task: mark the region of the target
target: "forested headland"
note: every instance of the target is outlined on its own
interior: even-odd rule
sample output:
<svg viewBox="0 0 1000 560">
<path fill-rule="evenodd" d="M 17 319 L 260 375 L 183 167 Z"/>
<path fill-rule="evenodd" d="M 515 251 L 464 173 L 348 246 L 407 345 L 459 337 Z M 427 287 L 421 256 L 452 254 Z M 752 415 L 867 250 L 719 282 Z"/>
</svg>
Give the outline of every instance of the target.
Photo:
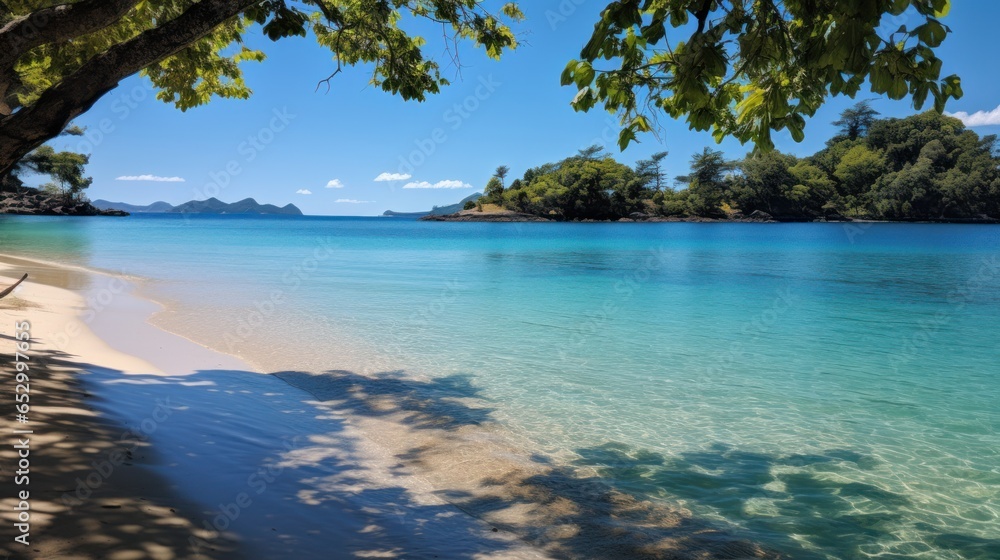
<svg viewBox="0 0 1000 560">
<path fill-rule="evenodd" d="M 722 152 L 706 148 L 692 158 L 688 174 L 670 179 L 666 172 L 667 152 L 660 153 L 629 168 L 595 146 L 562 161 L 528 169 L 523 176 L 505 184 L 508 169 L 502 166 L 490 181 L 480 202 L 467 204 L 466 209 L 496 208 L 561 221 L 675 218 L 680 219 L 739 219 L 764 213 L 780 221 L 863 219 L 895 221 L 993 221 L 1000 216 L 1000 165 L 996 135 L 982 136 L 964 126 L 960 120 L 931 111 L 905 118 L 882 118 L 864 101 L 845 111 L 836 123 L 841 130 L 818 153 L 802 158 L 775 150 L 752 153 L 740 160 L 728 160 Z"/>
</svg>

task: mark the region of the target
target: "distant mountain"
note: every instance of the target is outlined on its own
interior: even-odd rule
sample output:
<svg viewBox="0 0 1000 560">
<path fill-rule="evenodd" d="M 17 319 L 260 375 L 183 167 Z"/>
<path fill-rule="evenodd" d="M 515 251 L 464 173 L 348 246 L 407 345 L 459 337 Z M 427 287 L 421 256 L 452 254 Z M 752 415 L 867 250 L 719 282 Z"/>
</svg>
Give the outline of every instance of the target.
<svg viewBox="0 0 1000 560">
<path fill-rule="evenodd" d="M 118 210 L 133 213 L 162 213 L 169 212 L 174 208 L 170 203 L 159 201 L 146 206 L 129 204 L 121 202 L 113 202 L 101 199 L 90 202 L 96 207 L 102 210 Z"/>
<path fill-rule="evenodd" d="M 259 204 L 252 197 L 230 204 L 225 203 L 213 197 L 202 201 L 191 201 L 173 208 L 170 212 L 179 213 L 225 214 L 268 214 L 291 215 L 302 215 L 302 211 L 292 204 L 281 207 L 269 204 Z"/>
<path fill-rule="evenodd" d="M 203 201 L 191 201 L 175 207 L 165 202 L 157 202 L 147 206 L 141 206 L 103 200 L 96 200 L 91 203 L 96 207 L 103 210 L 109 209 L 120 210 L 132 213 L 186 213 L 209 214 L 239 214 L 268 215 L 302 215 L 302 211 L 292 204 L 281 207 L 269 204 L 259 204 L 252 197 L 231 204 L 225 203 L 213 197 Z"/>
<path fill-rule="evenodd" d="M 475 193 L 454 204 L 446 206 L 436 207 L 429 211 L 421 212 L 397 212 L 388 210 L 383 213 L 383 216 L 411 218 L 415 219 L 426 216 L 431 216 L 452 214 L 463 210 L 466 202 L 479 200 L 483 193 Z"/>
</svg>

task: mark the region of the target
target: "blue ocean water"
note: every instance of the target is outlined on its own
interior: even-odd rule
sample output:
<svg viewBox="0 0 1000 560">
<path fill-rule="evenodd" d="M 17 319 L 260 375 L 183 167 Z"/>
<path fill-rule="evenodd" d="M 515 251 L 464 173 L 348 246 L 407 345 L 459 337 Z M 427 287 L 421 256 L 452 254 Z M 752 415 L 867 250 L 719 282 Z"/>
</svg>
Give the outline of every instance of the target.
<svg viewBox="0 0 1000 560">
<path fill-rule="evenodd" d="M 681 504 L 696 514 L 735 527 L 796 558 L 1000 558 L 1000 226 L 893 224 L 515 224 L 430 223 L 384 218 L 354 218 L 137 215 L 126 219 L 1 218 L 0 250 L 146 277 L 148 293 L 172 306 L 164 321 L 198 341 L 242 355 L 266 371 L 352 369 L 374 372 L 401 369 L 432 377 L 464 376 L 477 397 L 489 401 L 493 418 L 552 458 L 599 473 L 611 486 L 641 497 Z"/>
</svg>

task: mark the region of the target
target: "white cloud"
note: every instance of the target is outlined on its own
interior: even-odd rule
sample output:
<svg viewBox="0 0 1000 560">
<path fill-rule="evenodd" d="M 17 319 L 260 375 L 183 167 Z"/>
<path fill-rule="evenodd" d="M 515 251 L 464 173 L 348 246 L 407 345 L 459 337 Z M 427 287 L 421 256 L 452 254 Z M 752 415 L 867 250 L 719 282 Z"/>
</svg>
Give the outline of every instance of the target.
<svg viewBox="0 0 1000 560">
<path fill-rule="evenodd" d="M 960 119 L 967 127 L 974 127 L 1000 125 L 1000 105 L 997 108 L 990 111 L 980 111 L 970 114 L 966 112 L 946 113 L 947 115 Z"/>
<path fill-rule="evenodd" d="M 410 179 L 413 176 L 409 174 L 397 173 L 387 173 L 382 173 L 375 178 L 374 181 L 378 182 L 401 181 Z"/>
<path fill-rule="evenodd" d="M 473 185 L 456 180 L 443 180 L 433 184 L 425 181 L 415 182 L 410 182 L 403 186 L 404 189 L 461 189 L 466 188 L 471 189 Z"/>
<path fill-rule="evenodd" d="M 338 199 L 334 202 L 338 203 L 357 204 L 364 204 L 373 203 L 376 201 L 370 201 L 350 199 Z"/>
<path fill-rule="evenodd" d="M 166 177 L 147 174 L 142 175 L 132 176 L 120 176 L 115 179 L 118 181 L 139 181 L 162 182 L 185 182 L 185 179 L 180 177 Z"/>
<path fill-rule="evenodd" d="M 305 195 L 311 195 L 312 193 L 310 190 L 306 189 L 300 189 L 296 191 L 296 194 Z"/>
<path fill-rule="evenodd" d="M 341 180 L 337 179 L 333 179 L 327 183 L 326 188 L 342 188 L 345 186 L 344 185 Z"/>
</svg>

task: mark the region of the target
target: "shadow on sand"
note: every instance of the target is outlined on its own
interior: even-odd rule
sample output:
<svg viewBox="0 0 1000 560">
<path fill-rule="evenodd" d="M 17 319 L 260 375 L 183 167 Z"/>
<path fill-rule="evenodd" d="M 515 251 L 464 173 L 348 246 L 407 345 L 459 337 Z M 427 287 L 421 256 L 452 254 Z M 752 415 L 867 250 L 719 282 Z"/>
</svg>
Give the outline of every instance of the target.
<svg viewBox="0 0 1000 560">
<path fill-rule="evenodd" d="M 131 374 L 68 362 L 69 356 L 50 351 L 34 374 L 38 402 L 50 412 L 37 420 L 60 439 L 39 442 L 31 485 L 39 546 L 60 552 L 60 542 L 73 542 L 77 558 L 135 557 L 140 558 L 537 558 L 808 558 L 815 557 L 789 535 L 805 535 L 823 551 L 847 559 L 883 540 L 893 540 L 906 499 L 869 485 L 834 482 L 821 474 L 826 466 L 845 461 L 866 469 L 872 459 L 845 449 L 814 456 L 774 457 L 721 446 L 670 457 L 614 443 L 580 450 L 577 465 L 556 465 L 508 445 L 491 419 L 492 410 L 467 375 L 415 380 L 398 371 L 380 374 L 279 372 L 268 376 L 248 372 L 211 370 L 174 378 Z M 967 559 L 1000 558 L 1000 542 L 940 533 L 931 544 Z M 702 519 L 685 510 L 642 498 L 653 494 L 711 506 L 734 524 Z M 880 503 L 879 513 L 861 515 L 850 505 L 853 497 Z M 117 450 L 126 458 L 105 476 L 99 466 Z M 101 483 L 73 503 L 80 481 L 97 480 Z M 158 406 L 169 407 L 168 418 L 150 425 Z M 4 474 L 2 497 L 12 496 L 11 478 Z M 9 447 L 2 452 L 5 467 L 14 463 Z M 8 401 L 3 414 L 14 414 Z M 767 490 L 780 481 L 782 490 Z"/>
</svg>

